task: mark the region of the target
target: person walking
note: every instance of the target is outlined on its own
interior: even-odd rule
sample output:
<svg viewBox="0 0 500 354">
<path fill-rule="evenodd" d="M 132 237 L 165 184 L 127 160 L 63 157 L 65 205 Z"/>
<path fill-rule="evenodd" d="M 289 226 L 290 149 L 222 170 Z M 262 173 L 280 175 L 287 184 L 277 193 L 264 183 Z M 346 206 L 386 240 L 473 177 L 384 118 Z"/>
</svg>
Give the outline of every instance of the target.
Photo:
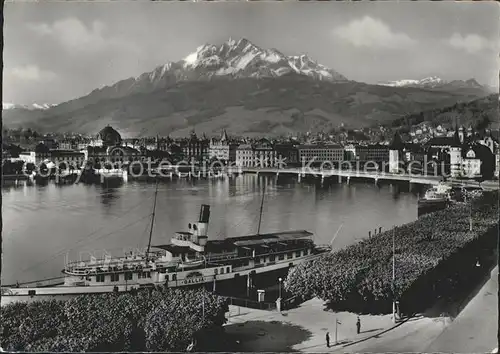
<svg viewBox="0 0 500 354">
<path fill-rule="evenodd" d="M 359 317 L 358 315 L 356 324 L 357 330 L 357 334 L 360 334 L 361 324 L 361 322 Z"/>
<path fill-rule="evenodd" d="M 326 335 L 326 339 L 327 347 L 330 348 L 330 339 L 329 332 L 327 332 Z"/>
</svg>

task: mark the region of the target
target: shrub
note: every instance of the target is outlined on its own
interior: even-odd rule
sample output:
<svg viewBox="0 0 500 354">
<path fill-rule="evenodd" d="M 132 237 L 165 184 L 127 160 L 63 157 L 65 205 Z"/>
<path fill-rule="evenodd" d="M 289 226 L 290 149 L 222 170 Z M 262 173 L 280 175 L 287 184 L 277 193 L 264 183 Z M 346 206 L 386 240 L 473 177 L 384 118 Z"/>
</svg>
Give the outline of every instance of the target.
<svg viewBox="0 0 500 354">
<path fill-rule="evenodd" d="M 228 307 L 227 301 L 204 290 L 172 290 L 161 287 L 150 291 L 139 291 L 135 294 L 129 293 L 120 294 L 114 293 L 95 295 L 82 295 L 66 301 L 36 301 L 32 303 L 16 303 L 1 307 L 2 323 L 2 348 L 9 351 L 62 352 L 97 351 L 142 351 L 147 350 L 170 351 L 184 351 L 191 340 L 200 331 L 223 325 Z"/>
<path fill-rule="evenodd" d="M 286 290 L 297 296 L 308 297 L 315 296 L 333 303 L 344 303 L 349 308 L 356 311 L 369 309 L 376 312 L 386 312 L 391 310 L 393 299 L 401 299 L 402 307 L 411 308 L 410 299 L 428 294 L 443 278 L 452 277 L 451 273 L 469 274 L 482 250 L 494 248 L 495 232 L 498 227 L 498 192 L 487 193 L 472 202 L 473 231 L 469 232 L 469 205 L 455 205 L 445 210 L 425 215 L 416 221 L 393 229 L 333 253 L 325 254 L 315 261 L 299 265 L 289 272 L 285 285 Z M 395 280 L 393 285 L 392 268 L 393 234 L 395 242 Z"/>
</svg>

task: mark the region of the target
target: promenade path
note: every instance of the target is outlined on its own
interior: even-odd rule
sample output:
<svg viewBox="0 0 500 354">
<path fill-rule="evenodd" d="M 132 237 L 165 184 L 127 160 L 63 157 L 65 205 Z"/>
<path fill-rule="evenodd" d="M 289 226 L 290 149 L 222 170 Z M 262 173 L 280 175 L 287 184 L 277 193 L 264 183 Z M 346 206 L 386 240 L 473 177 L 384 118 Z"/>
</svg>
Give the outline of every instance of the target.
<svg viewBox="0 0 500 354">
<path fill-rule="evenodd" d="M 339 345 L 366 338 L 380 331 L 393 327 L 392 315 L 375 316 L 369 315 L 360 316 L 362 326 L 360 335 L 356 333 L 356 326 L 357 314 L 345 312 L 334 312 L 325 310 L 324 302 L 318 299 L 313 299 L 303 303 L 300 307 L 282 312 L 249 309 L 230 306 L 226 331 L 232 338 L 241 342 L 238 351 L 290 351 L 313 352 L 324 352 L 332 350 L 335 343 L 335 325 L 336 319 L 341 323 L 337 325 L 337 337 Z M 329 331 L 331 348 L 327 348 L 325 336 Z"/>
<path fill-rule="evenodd" d="M 426 348 L 425 352 L 482 353 L 489 352 L 498 347 L 497 339 L 498 325 L 498 266 L 491 272 L 491 276 L 478 293 L 467 305 L 455 320 Z"/>
<path fill-rule="evenodd" d="M 360 316 L 362 325 L 360 334 L 356 333 L 356 314 L 345 312 L 336 313 L 325 310 L 323 301 L 316 299 L 309 300 L 297 308 L 283 312 L 248 309 L 231 306 L 225 332 L 234 339 L 240 341 L 237 351 L 271 351 L 282 352 L 286 351 L 342 353 L 367 352 L 430 352 L 453 353 L 490 353 L 497 346 L 498 314 L 498 267 L 496 267 L 484 285 L 455 319 L 448 317 L 429 317 L 419 316 L 397 325 L 393 324 L 391 315 L 378 316 L 366 315 Z M 325 337 L 327 330 L 330 334 L 331 347 L 327 349 Z M 335 320 L 341 323 L 337 327 L 337 338 L 339 343 L 335 345 Z"/>
</svg>

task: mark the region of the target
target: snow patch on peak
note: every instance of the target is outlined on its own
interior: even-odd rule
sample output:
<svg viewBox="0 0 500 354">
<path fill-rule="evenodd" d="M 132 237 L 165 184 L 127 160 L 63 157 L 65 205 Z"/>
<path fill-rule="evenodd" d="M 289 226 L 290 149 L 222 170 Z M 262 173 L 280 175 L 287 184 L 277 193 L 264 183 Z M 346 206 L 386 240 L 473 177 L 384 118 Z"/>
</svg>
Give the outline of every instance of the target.
<svg viewBox="0 0 500 354">
<path fill-rule="evenodd" d="M 33 108 L 38 109 L 44 109 L 42 110 L 48 109 L 56 105 L 52 104 L 47 104 L 49 103 L 39 104 L 35 103 L 31 106 L 33 106 Z"/>
<path fill-rule="evenodd" d="M 245 53 L 238 61 L 236 65 L 236 68 L 242 70 L 244 70 L 249 63 L 255 58 L 257 54 L 252 52 L 247 52 L 249 53 Z"/>
<path fill-rule="evenodd" d="M 10 103 L 2 102 L 2 109 L 4 110 L 17 109 L 40 110 L 45 110 L 55 106 L 57 106 L 57 104 L 42 103 L 43 104 L 34 103 L 30 105 L 23 105 Z"/>
<path fill-rule="evenodd" d="M 2 108 L 3 110 L 7 110 L 12 109 L 17 107 L 18 106 L 12 103 L 6 103 L 2 102 Z"/>
<path fill-rule="evenodd" d="M 407 79 L 392 81 L 384 83 L 381 83 L 378 85 L 395 87 L 416 86 L 429 87 L 446 84 L 446 81 L 436 76 L 431 76 L 421 79 L 417 80 L 413 79 Z"/>
<path fill-rule="evenodd" d="M 260 54 L 260 59 L 266 61 L 270 63 L 276 63 L 280 61 L 285 59 L 284 55 L 276 51 L 270 50 L 266 51 L 265 51 Z"/>
<path fill-rule="evenodd" d="M 190 54 L 184 58 L 184 61 L 187 67 L 189 65 L 194 65 L 196 62 L 198 58 L 198 51 L 197 51 Z"/>
</svg>

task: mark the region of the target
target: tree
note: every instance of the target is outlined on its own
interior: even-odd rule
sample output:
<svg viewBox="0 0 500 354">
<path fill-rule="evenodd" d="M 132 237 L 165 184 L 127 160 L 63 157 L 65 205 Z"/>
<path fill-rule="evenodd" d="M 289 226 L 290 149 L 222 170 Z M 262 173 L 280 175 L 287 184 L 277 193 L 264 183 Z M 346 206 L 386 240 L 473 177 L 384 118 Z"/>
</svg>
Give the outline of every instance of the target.
<svg viewBox="0 0 500 354">
<path fill-rule="evenodd" d="M 22 131 L 22 136 L 27 139 L 30 139 L 32 136 L 32 131 L 29 127 L 28 129 Z"/>
<path fill-rule="evenodd" d="M 475 122 L 474 127 L 476 131 L 482 131 L 489 127 L 491 123 L 491 121 L 487 113 L 483 112 L 480 116 L 478 120 Z"/>
</svg>

